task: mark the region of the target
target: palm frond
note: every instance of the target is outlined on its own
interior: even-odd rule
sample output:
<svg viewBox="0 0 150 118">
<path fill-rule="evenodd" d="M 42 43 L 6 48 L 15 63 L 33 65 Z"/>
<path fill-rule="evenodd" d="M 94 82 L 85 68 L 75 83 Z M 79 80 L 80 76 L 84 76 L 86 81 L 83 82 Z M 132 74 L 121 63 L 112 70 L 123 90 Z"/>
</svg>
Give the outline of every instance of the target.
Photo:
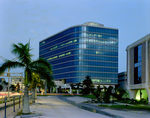
<svg viewBox="0 0 150 118">
<path fill-rule="evenodd" d="M 30 66 L 37 66 L 37 67 L 41 66 L 41 67 L 46 69 L 46 70 L 51 72 L 52 74 L 52 67 L 50 63 L 44 59 L 42 58 L 41 58 L 37 60 L 32 62 L 31 64 L 30 62 Z"/>
<path fill-rule="evenodd" d="M 31 71 L 40 75 L 39 76 L 43 79 L 48 80 L 52 80 L 53 79 L 52 76 L 49 71 L 45 70 L 45 68 L 40 67 L 37 69 Z"/>
<path fill-rule="evenodd" d="M 41 80 L 37 74 L 34 74 L 33 78 L 32 76 L 32 81 L 29 83 L 31 83 L 28 90 L 31 90 L 32 88 L 36 88 L 36 86 L 41 86 L 43 89 L 45 84 L 43 83 L 45 82 Z"/>
<path fill-rule="evenodd" d="M 3 73 L 6 69 L 10 68 L 23 67 L 24 67 L 24 64 L 20 63 L 21 62 L 7 60 L 5 63 L 4 62 L 0 68 L 0 73 Z"/>
<path fill-rule="evenodd" d="M 18 43 L 18 45 L 14 44 L 13 43 L 13 48 L 12 53 L 16 55 L 17 55 L 17 56 L 19 60 L 20 61 L 25 64 L 28 65 L 30 62 L 31 64 L 31 57 L 34 56 L 30 54 L 31 49 L 29 45 L 29 43 L 25 44 L 25 45 L 21 43 Z"/>
</svg>

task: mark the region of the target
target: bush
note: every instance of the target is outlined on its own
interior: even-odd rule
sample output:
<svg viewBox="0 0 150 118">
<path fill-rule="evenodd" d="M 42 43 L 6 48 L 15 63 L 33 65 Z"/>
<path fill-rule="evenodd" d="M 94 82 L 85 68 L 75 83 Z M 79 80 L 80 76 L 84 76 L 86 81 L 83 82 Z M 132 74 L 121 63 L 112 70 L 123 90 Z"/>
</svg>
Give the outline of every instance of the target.
<svg viewBox="0 0 150 118">
<path fill-rule="evenodd" d="M 112 94 L 112 92 L 111 92 L 113 88 L 112 86 L 109 86 L 107 89 L 104 85 L 105 92 L 104 90 L 103 101 L 106 103 L 110 103 L 110 97 Z"/>
<path fill-rule="evenodd" d="M 136 100 L 132 98 L 132 100 L 131 98 L 129 103 L 134 104 L 138 103 L 137 100 Z"/>
<path fill-rule="evenodd" d="M 93 94 L 96 98 L 98 102 L 99 101 L 101 100 L 100 96 L 101 90 L 100 86 L 101 85 L 97 86 L 97 88 L 93 93 Z"/>
<path fill-rule="evenodd" d="M 83 82 L 83 91 L 82 89 L 83 95 L 86 95 L 91 94 L 89 93 L 93 91 L 93 84 L 91 79 L 90 76 L 87 75 L 85 80 Z"/>
<path fill-rule="evenodd" d="M 124 98 L 125 100 L 124 95 L 126 98 L 127 94 L 126 90 L 122 89 L 124 88 L 118 88 L 117 90 L 116 88 L 116 92 L 112 95 L 118 100 L 124 100 Z"/>
</svg>

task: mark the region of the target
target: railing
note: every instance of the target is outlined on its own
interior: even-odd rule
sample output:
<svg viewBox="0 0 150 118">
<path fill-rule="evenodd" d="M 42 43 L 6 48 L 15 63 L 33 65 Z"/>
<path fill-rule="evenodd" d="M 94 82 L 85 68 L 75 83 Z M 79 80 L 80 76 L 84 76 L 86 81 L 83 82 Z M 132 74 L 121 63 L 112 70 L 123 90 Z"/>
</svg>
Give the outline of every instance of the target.
<svg viewBox="0 0 150 118">
<path fill-rule="evenodd" d="M 23 105 L 23 95 L 15 95 L 17 96 L 13 96 L 9 97 L 9 101 L 6 96 L 0 96 L 1 100 L 0 98 L 0 109 L 4 109 L 4 118 L 7 118 L 6 115 L 7 110 L 6 112 L 7 107 L 13 106 L 13 111 L 14 113 L 16 109 L 15 105 L 16 107 L 16 104 L 19 104 L 18 108 L 19 107 L 20 110 L 21 103 L 22 101 L 22 107 Z M 29 102 L 32 102 L 32 94 L 30 94 L 29 97 Z"/>
</svg>

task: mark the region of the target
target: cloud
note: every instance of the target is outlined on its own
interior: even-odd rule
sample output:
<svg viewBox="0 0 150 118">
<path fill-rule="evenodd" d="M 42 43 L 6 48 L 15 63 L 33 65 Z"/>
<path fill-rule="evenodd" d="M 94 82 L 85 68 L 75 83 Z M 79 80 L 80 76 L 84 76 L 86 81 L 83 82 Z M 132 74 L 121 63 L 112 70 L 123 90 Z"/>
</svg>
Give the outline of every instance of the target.
<svg viewBox="0 0 150 118">
<path fill-rule="evenodd" d="M 35 34 L 38 34 L 33 30 L 31 29 L 29 30 Z"/>
<path fill-rule="evenodd" d="M 20 39 L 15 37 L 12 37 L 12 38 L 17 40 L 20 41 Z"/>
<path fill-rule="evenodd" d="M 51 34 L 46 28 L 46 30 L 48 33 L 48 34 L 52 35 Z"/>
<path fill-rule="evenodd" d="M 15 42 L 12 40 L 8 40 L 13 43 Z"/>
</svg>

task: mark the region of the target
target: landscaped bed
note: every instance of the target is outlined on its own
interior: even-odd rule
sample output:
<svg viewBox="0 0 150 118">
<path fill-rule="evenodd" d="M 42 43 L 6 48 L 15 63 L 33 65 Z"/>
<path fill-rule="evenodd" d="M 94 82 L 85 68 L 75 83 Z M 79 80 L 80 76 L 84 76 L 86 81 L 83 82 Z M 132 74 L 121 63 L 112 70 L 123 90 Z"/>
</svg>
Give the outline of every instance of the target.
<svg viewBox="0 0 150 118">
<path fill-rule="evenodd" d="M 138 110 L 146 110 L 150 111 L 150 106 L 146 106 L 134 105 L 97 105 L 100 107 L 112 108 L 117 109 L 130 109 L 135 110 L 133 109 Z"/>
</svg>

